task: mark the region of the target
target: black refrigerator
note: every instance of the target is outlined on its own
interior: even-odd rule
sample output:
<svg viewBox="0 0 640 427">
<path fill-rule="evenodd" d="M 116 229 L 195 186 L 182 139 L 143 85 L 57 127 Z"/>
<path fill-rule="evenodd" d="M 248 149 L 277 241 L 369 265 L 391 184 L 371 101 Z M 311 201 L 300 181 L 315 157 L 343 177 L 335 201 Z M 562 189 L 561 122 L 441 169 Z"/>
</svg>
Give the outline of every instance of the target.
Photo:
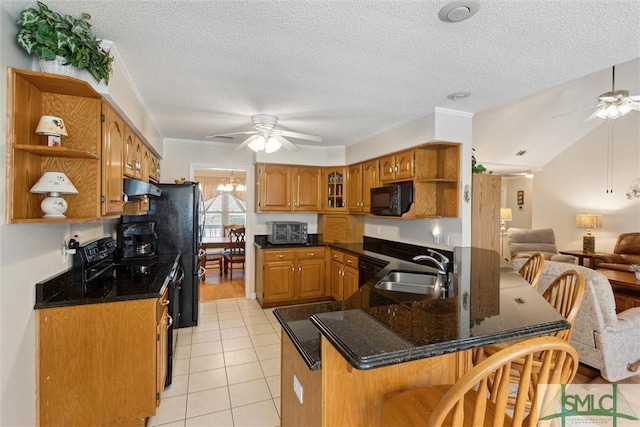
<svg viewBox="0 0 640 427">
<path fill-rule="evenodd" d="M 139 216 L 122 216 L 122 223 L 155 221 L 156 253 L 181 253 L 180 264 L 185 273 L 179 300 L 180 308 L 179 323 L 178 328 L 197 326 L 198 316 L 198 294 L 199 278 L 198 274 L 199 266 L 198 256 L 204 224 L 204 204 L 199 184 L 195 182 L 187 182 L 183 184 L 157 184 L 162 191 L 160 197 L 150 197 L 150 202 L 148 214 Z"/>
</svg>

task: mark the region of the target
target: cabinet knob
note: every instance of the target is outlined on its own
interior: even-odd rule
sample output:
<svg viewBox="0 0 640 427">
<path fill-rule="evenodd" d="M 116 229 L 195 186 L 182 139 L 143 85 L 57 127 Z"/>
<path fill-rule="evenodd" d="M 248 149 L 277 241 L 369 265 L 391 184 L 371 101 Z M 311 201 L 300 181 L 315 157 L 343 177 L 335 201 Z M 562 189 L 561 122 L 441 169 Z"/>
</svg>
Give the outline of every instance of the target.
<svg viewBox="0 0 640 427">
<path fill-rule="evenodd" d="M 394 169 L 394 173 L 395 172 L 397 173 L 399 169 L 399 166 L 397 165 L 395 165 Z"/>
<path fill-rule="evenodd" d="M 169 315 L 168 318 L 168 324 L 169 328 L 173 323 L 173 319 L 172 316 Z"/>
<path fill-rule="evenodd" d="M 347 262 L 348 264 L 352 264 L 352 260 L 350 259 L 348 259 Z"/>
<path fill-rule="evenodd" d="M 161 302 L 161 306 L 165 306 L 169 305 L 170 301 L 170 300 L 167 299 Z"/>
<path fill-rule="evenodd" d="M 307 256 L 311 256 L 311 257 L 315 256 L 315 253 L 307 253 Z"/>
<path fill-rule="evenodd" d="M 393 173 L 393 167 L 389 167 L 389 171 L 387 172 L 392 173 Z"/>
<path fill-rule="evenodd" d="M 284 258 L 285 255 L 283 254 L 277 254 L 276 257 L 279 258 Z"/>
</svg>

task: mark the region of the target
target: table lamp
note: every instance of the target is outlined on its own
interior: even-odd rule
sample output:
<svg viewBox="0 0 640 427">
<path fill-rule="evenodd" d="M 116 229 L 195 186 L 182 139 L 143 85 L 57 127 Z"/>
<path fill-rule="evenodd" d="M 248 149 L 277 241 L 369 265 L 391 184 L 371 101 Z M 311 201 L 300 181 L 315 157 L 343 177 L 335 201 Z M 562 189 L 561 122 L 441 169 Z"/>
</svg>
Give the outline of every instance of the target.
<svg viewBox="0 0 640 427">
<path fill-rule="evenodd" d="M 501 208 L 500 211 L 500 228 L 501 234 L 507 233 L 506 232 L 506 222 L 508 221 L 512 221 L 512 212 L 510 208 Z"/>
<path fill-rule="evenodd" d="M 67 137 L 68 136 L 64 122 L 62 118 L 45 115 L 41 117 L 36 129 L 35 133 L 43 136 L 45 145 L 52 146 L 61 146 L 61 136 Z"/>
<path fill-rule="evenodd" d="M 582 214 L 578 214 L 576 217 L 576 228 L 584 228 L 588 230 L 585 236 L 583 236 L 583 252 L 595 252 L 595 237 L 591 235 L 591 229 L 602 228 L 602 215 Z"/>
<path fill-rule="evenodd" d="M 31 193 L 49 194 L 41 203 L 41 208 L 44 214 L 42 218 L 66 218 L 64 214 L 67 210 L 68 204 L 61 196 L 61 194 L 77 194 L 78 191 L 65 174 L 61 172 L 45 172 L 37 182 L 30 190 Z"/>
</svg>

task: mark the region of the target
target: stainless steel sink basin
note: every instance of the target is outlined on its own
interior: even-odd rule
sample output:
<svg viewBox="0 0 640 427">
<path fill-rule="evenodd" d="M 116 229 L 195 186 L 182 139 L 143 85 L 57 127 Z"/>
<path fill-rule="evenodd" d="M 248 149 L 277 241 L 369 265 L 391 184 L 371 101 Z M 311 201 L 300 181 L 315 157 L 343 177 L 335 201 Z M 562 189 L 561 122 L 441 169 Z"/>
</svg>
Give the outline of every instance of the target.
<svg viewBox="0 0 640 427">
<path fill-rule="evenodd" d="M 378 289 L 393 291 L 427 295 L 432 294 L 440 294 L 443 283 L 443 278 L 439 275 L 431 273 L 421 273 L 398 271 L 392 271 L 379 281 L 374 287 Z"/>
</svg>

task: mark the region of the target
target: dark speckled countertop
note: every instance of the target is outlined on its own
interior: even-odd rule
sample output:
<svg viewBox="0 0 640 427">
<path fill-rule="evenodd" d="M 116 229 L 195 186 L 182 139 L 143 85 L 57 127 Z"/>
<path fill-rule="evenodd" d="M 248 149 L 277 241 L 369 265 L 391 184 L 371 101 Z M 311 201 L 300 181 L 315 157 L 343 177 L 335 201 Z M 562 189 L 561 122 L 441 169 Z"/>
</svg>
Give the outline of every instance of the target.
<svg viewBox="0 0 640 427">
<path fill-rule="evenodd" d="M 180 257 L 178 254 L 159 254 L 152 263 L 152 267 L 149 274 L 130 274 L 134 263 L 115 267 L 110 276 L 96 279 L 85 284 L 78 279 L 77 271 L 72 268 L 56 276 L 36 284 L 36 300 L 34 308 L 39 309 L 130 300 L 160 297 L 167 280 L 168 275 Z"/>
<path fill-rule="evenodd" d="M 434 272 L 433 268 L 368 250 L 371 244 L 330 245 L 388 262 L 384 269 L 345 301 L 285 307 L 274 310 L 274 314 L 311 370 L 320 368 L 320 333 L 324 336 L 352 366 L 358 369 L 369 369 L 482 346 L 489 344 L 551 333 L 570 327 L 567 321 L 552 307 L 518 273 L 505 263 L 501 263 L 499 254 L 494 251 L 469 248 L 456 248 L 452 265 L 451 284 L 447 293 L 435 298 L 422 295 L 377 289 L 373 286 L 390 271 L 411 271 Z"/>
</svg>

